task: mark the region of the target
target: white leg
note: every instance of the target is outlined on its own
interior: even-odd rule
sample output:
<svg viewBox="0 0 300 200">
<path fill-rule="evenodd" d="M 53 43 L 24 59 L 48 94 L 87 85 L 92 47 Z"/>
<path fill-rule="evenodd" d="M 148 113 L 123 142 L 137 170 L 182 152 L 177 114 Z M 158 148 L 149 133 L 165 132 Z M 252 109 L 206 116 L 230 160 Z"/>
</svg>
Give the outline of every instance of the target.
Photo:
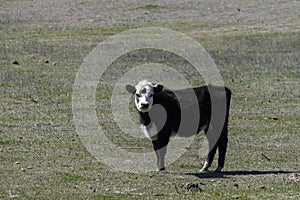
<svg viewBox="0 0 300 200">
<path fill-rule="evenodd" d="M 165 170 L 165 165 L 164 160 L 166 153 L 167 148 L 165 147 L 162 148 L 156 151 L 157 159 L 157 169 L 158 171 L 162 171 Z"/>
<path fill-rule="evenodd" d="M 206 160 L 201 170 L 200 171 L 200 172 L 204 172 L 208 171 L 209 166 L 210 167 L 208 162 Z"/>
</svg>

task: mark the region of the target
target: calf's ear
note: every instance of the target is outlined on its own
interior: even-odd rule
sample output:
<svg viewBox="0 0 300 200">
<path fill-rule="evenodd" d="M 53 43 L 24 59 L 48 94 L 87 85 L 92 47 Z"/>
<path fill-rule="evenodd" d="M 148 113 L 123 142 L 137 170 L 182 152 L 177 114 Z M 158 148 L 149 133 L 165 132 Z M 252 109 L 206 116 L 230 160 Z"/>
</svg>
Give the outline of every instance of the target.
<svg viewBox="0 0 300 200">
<path fill-rule="evenodd" d="M 164 88 L 164 86 L 160 84 L 156 84 L 153 88 L 154 89 L 154 93 L 157 94 L 161 92 Z"/>
<path fill-rule="evenodd" d="M 132 94 L 135 93 L 136 89 L 133 85 L 126 85 L 126 87 L 125 87 L 128 92 Z"/>
</svg>

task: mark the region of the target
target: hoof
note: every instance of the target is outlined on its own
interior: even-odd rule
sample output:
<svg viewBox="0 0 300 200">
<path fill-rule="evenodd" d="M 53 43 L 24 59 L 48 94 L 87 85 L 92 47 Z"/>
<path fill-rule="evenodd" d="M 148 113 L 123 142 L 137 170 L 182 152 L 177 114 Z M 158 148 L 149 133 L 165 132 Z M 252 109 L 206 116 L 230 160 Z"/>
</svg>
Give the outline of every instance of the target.
<svg viewBox="0 0 300 200">
<path fill-rule="evenodd" d="M 163 168 L 158 168 L 157 172 L 158 171 L 165 171 L 165 167 L 161 167 Z"/>
<path fill-rule="evenodd" d="M 209 172 L 208 167 L 204 167 L 199 171 L 202 172 L 208 172 L 208 170 Z"/>
<path fill-rule="evenodd" d="M 215 171 L 216 172 L 221 172 L 222 171 L 222 167 L 220 166 L 218 166 Z"/>
</svg>

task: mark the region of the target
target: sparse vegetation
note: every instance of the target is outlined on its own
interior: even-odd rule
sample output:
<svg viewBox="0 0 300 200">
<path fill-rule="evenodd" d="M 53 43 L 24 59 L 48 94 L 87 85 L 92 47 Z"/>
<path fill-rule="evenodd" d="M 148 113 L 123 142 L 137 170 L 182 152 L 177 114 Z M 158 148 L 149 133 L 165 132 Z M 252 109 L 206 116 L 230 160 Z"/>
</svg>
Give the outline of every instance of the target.
<svg viewBox="0 0 300 200">
<path fill-rule="evenodd" d="M 150 10 L 154 10 L 160 8 L 160 6 L 155 4 L 150 4 L 143 6 L 137 8 L 141 9 Z"/>
<path fill-rule="evenodd" d="M 0 199 L 299 199 L 300 157 L 299 153 L 300 131 L 299 124 L 300 92 L 299 19 L 296 14 L 299 10 L 299 2 L 282 1 L 272 4 L 273 15 L 268 15 L 267 7 L 271 1 L 265 1 L 256 5 L 244 1 L 237 5 L 219 7 L 214 1 L 201 6 L 195 1 L 185 10 L 183 4 L 167 1 L 163 4 L 135 5 L 121 8 L 114 2 L 92 2 L 77 4 L 71 8 L 65 0 L 57 2 L 60 6 L 50 12 L 38 9 L 52 7 L 46 2 L 27 2 L 17 1 L 0 1 L 0 172 Z M 199 136 L 185 154 L 162 173 L 151 172 L 143 174 L 135 174 L 111 171 L 88 152 L 76 132 L 72 112 L 72 100 L 73 84 L 78 70 L 83 60 L 96 45 L 113 34 L 133 28 L 145 26 L 157 26 L 175 29 L 188 35 L 200 42 L 213 57 L 226 85 L 232 89 L 233 97 L 230 118 L 228 155 L 223 173 L 199 173 L 204 158 L 198 158 L 200 145 L 205 136 Z M 114 142 L 121 147 L 132 147 L 138 151 L 152 148 L 150 143 L 138 143 L 120 136 L 120 132 L 111 115 L 110 96 L 115 82 L 120 75 L 119 67 L 123 69 L 150 61 L 161 62 L 175 67 L 187 77 L 191 84 L 196 85 L 203 83 L 187 62 L 171 54 L 152 51 L 135 51 L 118 59 L 106 72 L 97 89 L 97 112 L 99 123 L 107 129 Z M 202 11 L 205 15 L 199 17 L 193 15 L 193 6 Z M 158 10 L 159 12 L 147 15 L 147 20 L 143 19 L 145 10 Z M 79 11 L 90 8 L 91 13 Z M 134 10 L 134 16 L 126 15 Z M 256 13 L 262 14 L 259 21 Z M 104 15 L 112 11 L 115 15 Z M 94 5 L 99 5 L 93 11 Z M 287 10 L 282 11 L 281 6 Z M 178 12 L 174 11 L 178 6 Z M 239 11 L 234 7 L 240 7 Z"/>
</svg>

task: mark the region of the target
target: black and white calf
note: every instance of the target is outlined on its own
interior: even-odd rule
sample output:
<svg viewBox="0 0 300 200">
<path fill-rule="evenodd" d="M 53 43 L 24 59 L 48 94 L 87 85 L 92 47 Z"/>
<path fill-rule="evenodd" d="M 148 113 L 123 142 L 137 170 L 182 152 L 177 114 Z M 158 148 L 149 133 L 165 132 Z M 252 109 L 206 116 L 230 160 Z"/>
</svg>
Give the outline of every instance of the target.
<svg viewBox="0 0 300 200">
<path fill-rule="evenodd" d="M 164 159 L 166 153 L 167 147 L 170 137 L 176 134 L 182 137 L 186 137 L 198 134 L 202 129 L 206 134 L 209 145 L 209 151 L 204 165 L 200 171 L 207 171 L 211 165 L 217 149 L 219 153 L 218 164 L 216 171 L 221 171 L 224 166 L 226 152 L 228 139 L 228 120 L 231 96 L 231 92 L 227 87 L 205 86 L 172 91 L 159 84 L 154 85 L 146 80 L 140 82 L 135 86 L 127 85 L 125 90 L 135 95 L 135 104 L 140 116 L 141 127 L 145 135 L 152 141 L 157 157 L 157 164 L 158 170 L 165 170 Z M 158 131 L 151 134 L 153 128 Z"/>
</svg>

